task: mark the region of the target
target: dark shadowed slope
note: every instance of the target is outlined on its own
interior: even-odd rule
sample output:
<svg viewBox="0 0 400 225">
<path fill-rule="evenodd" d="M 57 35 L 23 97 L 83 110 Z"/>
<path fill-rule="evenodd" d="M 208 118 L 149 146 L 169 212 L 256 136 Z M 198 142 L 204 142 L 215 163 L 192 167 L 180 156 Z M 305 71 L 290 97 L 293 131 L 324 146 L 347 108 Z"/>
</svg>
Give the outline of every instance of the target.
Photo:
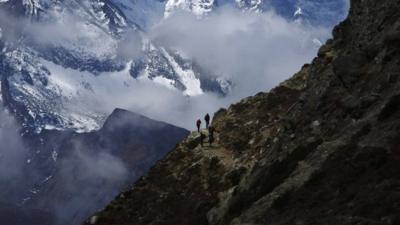
<svg viewBox="0 0 400 225">
<path fill-rule="evenodd" d="M 26 224 L 33 225 L 54 225 L 55 219 L 51 214 L 43 211 L 38 210 L 28 209 L 8 204 L 0 203 L 0 216 L 2 225 L 28 225 Z"/>
<path fill-rule="evenodd" d="M 24 136 L 25 145 L 28 149 L 26 159 L 22 161 L 23 174 L 12 179 L 13 184 L 0 182 L 1 192 L 1 200 L 12 204 L 0 205 L 0 224 L 21 225 L 71 225 L 78 224 L 97 210 L 102 208 L 118 194 L 125 187 L 147 172 L 150 167 L 158 160 L 165 156 L 176 144 L 188 135 L 188 131 L 163 122 L 156 121 L 132 112 L 120 109 L 116 109 L 108 118 L 101 130 L 89 133 L 77 133 L 70 131 L 44 131 L 39 134 L 32 134 Z"/>
<path fill-rule="evenodd" d="M 330 224 L 389 225 L 400 224 L 400 13 L 400 2 L 396 0 L 377 1 L 373 0 L 352 0 L 350 16 L 333 30 L 334 38 L 325 44 L 311 64 L 304 66 L 300 72 L 268 93 L 261 93 L 216 113 L 213 123 L 219 134 L 216 144 L 212 147 L 200 148 L 195 133 L 180 144 L 163 160 L 155 165 L 146 176 L 142 177 L 133 188 L 121 194 L 102 211 L 89 219 L 86 224 L 113 225 L 178 225 L 208 224 L 212 225 L 265 224 L 281 225 L 306 224 Z"/>
</svg>

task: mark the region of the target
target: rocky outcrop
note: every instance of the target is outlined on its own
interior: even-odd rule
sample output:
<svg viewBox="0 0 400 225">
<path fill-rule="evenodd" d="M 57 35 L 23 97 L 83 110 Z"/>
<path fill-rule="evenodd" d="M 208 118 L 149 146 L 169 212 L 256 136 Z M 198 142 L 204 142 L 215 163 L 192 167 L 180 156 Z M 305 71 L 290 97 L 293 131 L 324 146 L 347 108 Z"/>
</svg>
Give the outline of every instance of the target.
<svg viewBox="0 0 400 225">
<path fill-rule="evenodd" d="M 90 218 L 86 224 L 112 225 L 143 224 L 192 224 L 229 225 L 248 224 L 364 224 L 400 224 L 400 89 L 400 5 L 398 0 L 377 1 L 369 0 L 352 0 L 349 17 L 333 30 L 334 38 L 325 44 L 311 64 L 305 66 L 293 77 L 268 93 L 259 93 L 215 114 L 213 124 L 218 132 L 217 143 L 202 148 L 198 144 L 198 135 L 194 133 L 181 143 L 163 160 L 158 163 L 131 188 L 122 193 L 102 211 Z"/>
</svg>

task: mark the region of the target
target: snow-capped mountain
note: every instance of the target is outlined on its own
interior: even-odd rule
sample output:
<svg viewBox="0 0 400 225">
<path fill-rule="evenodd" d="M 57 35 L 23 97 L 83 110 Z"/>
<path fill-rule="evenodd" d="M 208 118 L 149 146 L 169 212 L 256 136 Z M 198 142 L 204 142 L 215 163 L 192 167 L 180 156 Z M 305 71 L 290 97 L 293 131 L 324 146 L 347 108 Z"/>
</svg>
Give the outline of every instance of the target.
<svg viewBox="0 0 400 225">
<path fill-rule="evenodd" d="M 214 10 L 214 9 L 217 5 L 217 1 L 215 0 L 168 0 L 165 6 L 165 11 L 164 15 L 165 17 L 169 17 L 170 15 L 176 11 L 182 10 L 191 12 L 198 16 L 202 16 L 207 14 Z"/>
<path fill-rule="evenodd" d="M 149 40 L 140 28 L 148 22 L 143 19 L 152 6 L 156 5 L 160 6 L 164 3 L 156 1 L 144 4 L 137 1 L 98 0 L 84 1 L 16 0 L 18 1 L 2 1 L 0 5 L 4 17 L 19 17 L 18 23 L 7 20 L 0 22 L 2 30 L 2 66 L 1 74 L 3 98 L 7 107 L 19 117 L 19 121 L 27 128 L 39 132 L 43 129 L 71 129 L 81 132 L 99 129 L 108 113 L 95 105 L 103 105 L 98 96 L 112 94 L 114 90 L 127 93 L 132 90 L 135 83 L 150 81 L 169 88 L 181 91 L 184 95 L 195 96 L 211 90 L 223 95 L 226 90 L 226 82 L 212 78 L 205 80 L 198 65 L 188 59 L 184 59 L 178 52 L 166 49 Z M 141 10 L 144 14 L 134 15 L 136 10 Z M 140 9 L 134 7 L 145 7 Z"/>
<path fill-rule="evenodd" d="M 213 12 L 221 6 L 226 6 L 226 5 L 248 11 L 257 12 L 261 13 L 270 10 L 274 11 L 279 15 L 284 17 L 290 20 L 303 19 L 308 23 L 315 25 L 332 25 L 336 24 L 339 17 L 343 19 L 346 15 L 343 13 L 347 11 L 344 9 L 348 7 L 348 0 L 168 0 L 165 9 L 165 17 L 168 17 L 172 14 L 178 11 L 183 11 L 190 12 L 201 17 Z"/>
<path fill-rule="evenodd" d="M 143 29 L 145 29 L 153 25 L 163 18 L 164 13 L 165 9 L 165 0 L 145 0 L 147 1 L 141 0 L 111 0 L 111 2 L 119 8 L 124 14 L 129 22 L 134 23 L 138 25 Z"/>
<path fill-rule="evenodd" d="M 197 62 L 185 57 L 181 52 L 161 46 L 146 36 L 145 30 L 154 24 L 180 10 L 191 12 L 200 17 L 208 15 L 224 5 L 230 5 L 237 8 L 261 13 L 270 10 L 290 20 L 304 20 L 308 23 L 323 24 L 332 24 L 340 20 L 338 14 L 345 12 L 345 0 L 185 0 L 83 0 L 1 0 L 0 6 L 2 17 L 0 21 L 1 77 L 2 98 L 7 107 L 14 113 L 25 127 L 38 132 L 44 129 L 71 129 L 82 132 L 99 129 L 110 111 L 98 106 L 104 105 L 100 96 L 113 96 L 117 99 L 119 93 L 131 93 L 141 83 L 149 82 L 182 92 L 185 96 L 194 96 L 209 92 L 225 95 L 231 87 L 229 81 L 215 76 L 210 76 L 211 72 L 201 67 L 201 62 Z"/>
</svg>

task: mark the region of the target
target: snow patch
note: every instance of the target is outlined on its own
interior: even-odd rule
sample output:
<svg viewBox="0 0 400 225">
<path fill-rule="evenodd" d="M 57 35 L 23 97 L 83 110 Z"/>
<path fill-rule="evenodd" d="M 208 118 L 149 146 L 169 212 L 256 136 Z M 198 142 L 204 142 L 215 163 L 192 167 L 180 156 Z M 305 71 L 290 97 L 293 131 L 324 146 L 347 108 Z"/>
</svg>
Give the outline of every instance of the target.
<svg viewBox="0 0 400 225">
<path fill-rule="evenodd" d="M 168 60 L 171 65 L 178 76 L 179 79 L 186 88 L 184 92 L 185 95 L 191 96 L 195 96 L 200 95 L 204 93 L 202 89 L 201 88 L 201 83 L 199 79 L 197 79 L 193 71 L 194 70 L 185 70 L 179 66 L 179 65 L 173 57 L 164 49 L 162 49 L 163 54 Z"/>
<path fill-rule="evenodd" d="M 46 183 L 51 179 L 52 179 L 53 176 L 51 175 L 47 177 L 42 181 L 42 184 Z"/>
<path fill-rule="evenodd" d="M 54 162 L 56 162 L 58 158 L 58 154 L 57 151 L 53 150 L 52 153 L 52 158 Z"/>
<path fill-rule="evenodd" d="M 303 15 L 303 13 L 302 8 L 298 7 L 297 8 L 297 9 L 294 14 L 294 17 Z"/>
<path fill-rule="evenodd" d="M 174 85 L 175 85 L 176 82 L 175 81 L 164 77 L 159 76 L 154 78 L 153 79 L 154 82 L 170 89 L 174 90 L 176 89 Z"/>
<path fill-rule="evenodd" d="M 319 47 L 321 47 L 323 44 L 319 39 L 315 38 L 312 40 L 313 43 Z"/>
</svg>

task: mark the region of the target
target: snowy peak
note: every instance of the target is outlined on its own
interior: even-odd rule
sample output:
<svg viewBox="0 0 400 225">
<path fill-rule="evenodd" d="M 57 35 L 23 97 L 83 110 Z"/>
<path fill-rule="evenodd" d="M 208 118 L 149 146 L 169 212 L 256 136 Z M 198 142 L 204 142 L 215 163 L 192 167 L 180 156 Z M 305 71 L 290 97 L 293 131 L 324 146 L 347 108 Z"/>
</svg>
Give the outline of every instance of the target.
<svg viewBox="0 0 400 225">
<path fill-rule="evenodd" d="M 267 11 L 274 11 L 279 15 L 291 21 L 296 20 L 300 18 L 304 19 L 308 23 L 315 25 L 327 25 L 331 26 L 335 24 L 346 16 L 343 12 L 347 12 L 348 4 L 348 0 L 168 0 L 165 9 L 165 17 L 171 16 L 174 12 L 181 11 L 190 12 L 197 16 L 203 16 L 211 13 L 220 6 L 229 5 L 240 10 L 261 13 Z"/>
<path fill-rule="evenodd" d="M 262 0 L 235 0 L 236 3 L 239 8 L 248 10 L 253 11 L 261 11 L 261 7 L 263 2 Z"/>
<path fill-rule="evenodd" d="M 190 12 L 196 15 L 197 16 L 202 16 L 206 15 L 212 11 L 216 5 L 216 0 L 168 0 L 165 7 L 165 13 L 164 15 L 166 18 L 172 15 L 174 12 L 179 11 L 185 11 Z"/>
</svg>

